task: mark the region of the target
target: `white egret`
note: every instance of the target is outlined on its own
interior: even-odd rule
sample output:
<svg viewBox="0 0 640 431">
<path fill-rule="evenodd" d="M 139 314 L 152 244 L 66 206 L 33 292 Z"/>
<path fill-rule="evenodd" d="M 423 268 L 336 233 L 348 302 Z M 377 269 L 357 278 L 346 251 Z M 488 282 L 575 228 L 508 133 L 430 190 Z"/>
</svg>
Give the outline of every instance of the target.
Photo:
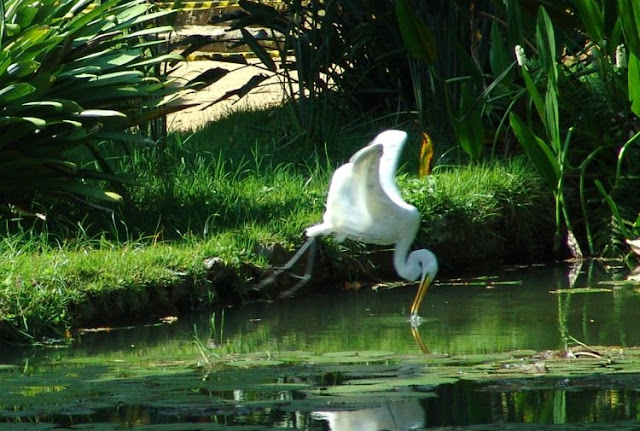
<svg viewBox="0 0 640 431">
<path fill-rule="evenodd" d="M 371 143 L 354 154 L 348 162 L 337 169 L 332 178 L 322 223 L 306 228 L 306 234 L 310 239 L 288 263 L 272 276 L 273 278 L 283 271 L 291 268 L 309 246 L 314 246 L 316 237 L 330 235 L 340 242 L 348 238 L 368 243 L 382 245 L 395 245 L 393 264 L 399 276 L 410 281 L 420 280 L 418 290 L 410 309 L 411 323 L 419 324 L 418 311 L 428 288 L 438 270 L 437 259 L 431 251 L 424 249 L 408 252 L 419 228 L 421 216 L 418 210 L 403 200 L 396 185 L 395 175 L 401 151 L 407 139 L 407 133 L 397 130 L 388 130 L 379 134 Z M 300 282 L 284 294 L 292 294 L 310 278 L 314 247 L 310 253 L 306 274 Z"/>
</svg>

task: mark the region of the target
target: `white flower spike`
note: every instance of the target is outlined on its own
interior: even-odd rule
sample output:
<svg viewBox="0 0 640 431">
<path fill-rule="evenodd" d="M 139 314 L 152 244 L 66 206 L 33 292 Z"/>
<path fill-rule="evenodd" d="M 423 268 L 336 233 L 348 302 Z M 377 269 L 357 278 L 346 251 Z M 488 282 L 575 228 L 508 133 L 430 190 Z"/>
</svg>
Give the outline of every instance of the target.
<svg viewBox="0 0 640 431">
<path fill-rule="evenodd" d="M 521 45 L 516 45 L 515 48 L 515 55 L 517 63 L 520 67 L 525 67 L 526 65 L 527 60 L 526 55 L 524 49 Z"/>
</svg>

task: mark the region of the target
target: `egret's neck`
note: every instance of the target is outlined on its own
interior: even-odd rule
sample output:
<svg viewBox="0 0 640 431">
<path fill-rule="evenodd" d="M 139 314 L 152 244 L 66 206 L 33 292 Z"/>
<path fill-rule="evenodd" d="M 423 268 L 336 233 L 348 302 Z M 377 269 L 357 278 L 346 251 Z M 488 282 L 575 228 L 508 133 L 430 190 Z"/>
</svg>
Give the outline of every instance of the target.
<svg viewBox="0 0 640 431">
<path fill-rule="evenodd" d="M 394 266 L 398 275 L 404 279 L 412 281 L 416 280 L 421 276 L 420 269 L 408 264 L 408 259 L 409 251 L 416 232 L 413 231 L 401 236 L 395 246 L 393 261 Z"/>
</svg>

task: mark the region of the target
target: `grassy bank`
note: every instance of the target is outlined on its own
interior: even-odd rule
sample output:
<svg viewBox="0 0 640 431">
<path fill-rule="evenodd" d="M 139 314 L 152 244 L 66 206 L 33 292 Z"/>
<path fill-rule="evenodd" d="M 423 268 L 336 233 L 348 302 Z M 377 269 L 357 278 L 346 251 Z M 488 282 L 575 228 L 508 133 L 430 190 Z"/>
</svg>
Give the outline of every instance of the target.
<svg viewBox="0 0 640 431">
<path fill-rule="evenodd" d="M 279 141 L 274 110 L 250 113 L 237 114 L 188 136 L 175 135 L 163 145 L 133 149 L 126 158 L 117 147 L 109 159 L 116 170 L 125 171 L 136 185 L 127 189 L 126 204 L 112 213 L 91 208 L 89 217 L 81 215 L 88 210 L 67 202 L 57 202 L 48 213 L 46 223 L 38 219 L 5 220 L 5 234 L 1 244 L 0 279 L 0 338 L 5 341 L 28 340 L 39 343 L 43 336 L 59 336 L 82 326 L 110 325 L 178 313 L 197 307 L 220 305 L 274 293 L 251 290 L 269 263 L 279 263 L 288 256 L 273 244 L 281 244 L 289 253 L 303 241 L 302 229 L 321 219 L 328 184 L 334 168 L 378 130 L 355 132 L 333 149 L 300 148 Z M 415 144 L 405 150 L 406 168 L 398 182 L 407 200 L 418 207 L 424 216 L 417 244 L 431 248 L 439 257 L 443 274 L 496 266 L 508 259 L 529 261 L 543 259 L 553 235 L 552 206 L 528 164 L 517 160 L 508 163 L 462 167 L 437 166 L 432 176 L 420 180 L 410 173 L 417 149 Z M 353 243 L 338 245 L 329 240 L 323 242 L 322 264 L 316 267 L 322 281 L 351 278 L 366 278 L 377 262 L 361 245 Z"/>
</svg>

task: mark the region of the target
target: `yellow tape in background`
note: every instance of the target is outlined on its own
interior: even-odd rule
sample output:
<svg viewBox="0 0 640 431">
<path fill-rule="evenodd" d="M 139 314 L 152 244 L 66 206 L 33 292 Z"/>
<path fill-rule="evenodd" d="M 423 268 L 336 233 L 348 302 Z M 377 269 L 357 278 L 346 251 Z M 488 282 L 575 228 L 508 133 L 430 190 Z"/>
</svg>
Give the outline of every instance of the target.
<svg viewBox="0 0 640 431">
<path fill-rule="evenodd" d="M 239 7 L 238 0 L 223 0 L 201 1 L 183 1 L 185 2 L 179 1 L 154 1 L 155 4 L 164 9 L 175 9 L 184 11 L 197 10 L 219 9 L 224 8 L 235 8 Z M 259 2 L 265 4 L 270 4 L 274 5 L 280 3 L 280 0 L 273 0 L 269 1 L 265 1 Z"/>
<path fill-rule="evenodd" d="M 174 9 L 187 11 L 190 10 L 203 10 L 223 8 L 230 7 L 238 7 L 237 2 L 223 1 L 198 1 L 178 2 L 159 1 L 153 3 L 164 9 Z"/>
</svg>

